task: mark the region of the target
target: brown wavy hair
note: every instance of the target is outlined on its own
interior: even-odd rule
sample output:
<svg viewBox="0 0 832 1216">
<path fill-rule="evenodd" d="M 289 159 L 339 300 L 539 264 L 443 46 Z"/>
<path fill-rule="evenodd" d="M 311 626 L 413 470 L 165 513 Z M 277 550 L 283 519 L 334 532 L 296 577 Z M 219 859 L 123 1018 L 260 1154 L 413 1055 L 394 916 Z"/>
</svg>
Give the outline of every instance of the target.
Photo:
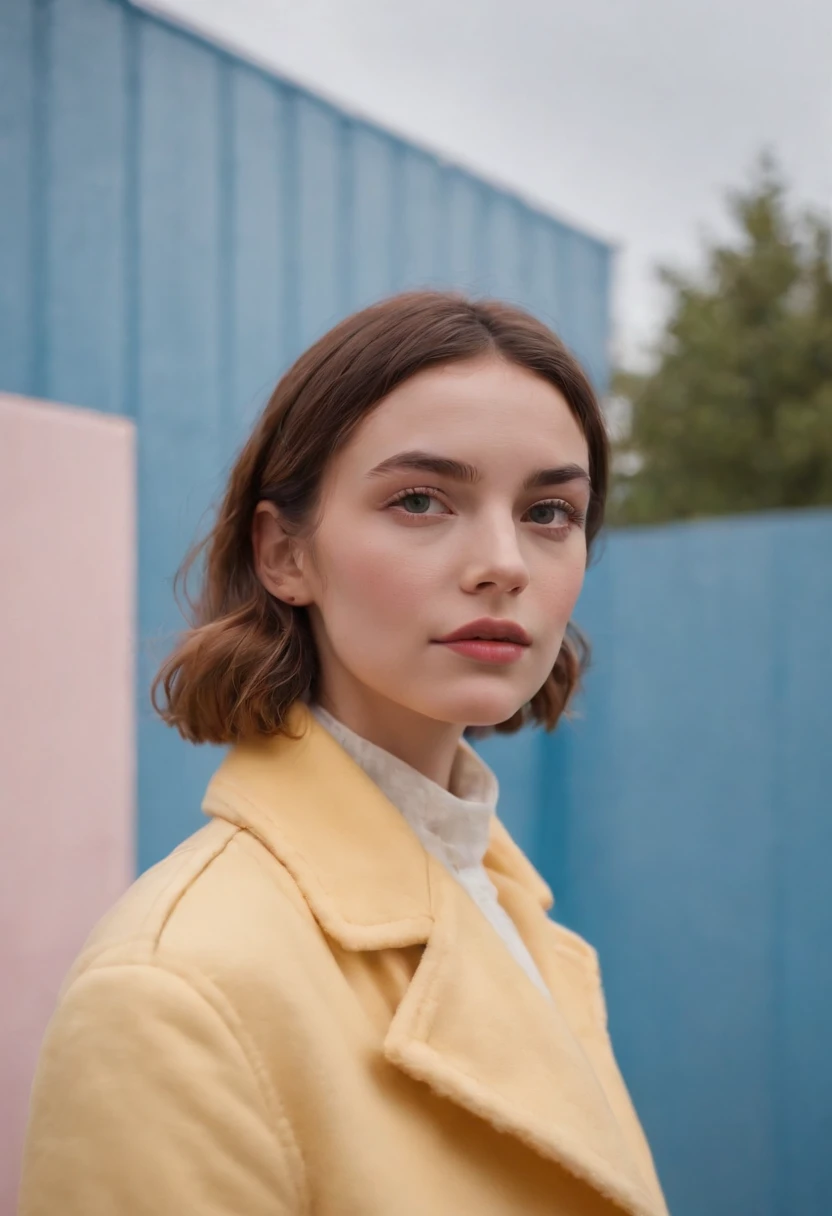
<svg viewBox="0 0 832 1216">
<path fill-rule="evenodd" d="M 161 668 L 153 684 L 152 702 L 159 715 L 189 741 L 223 744 L 285 731 L 287 714 L 294 701 L 315 698 L 318 661 L 306 611 L 280 601 L 266 591 L 255 572 L 251 532 L 255 507 L 264 499 L 278 507 L 284 527 L 296 536 L 311 532 L 327 463 L 344 446 L 363 418 L 399 384 L 428 367 L 468 360 L 493 352 L 547 380 L 563 394 L 588 443 L 592 494 L 586 524 L 588 550 L 601 528 L 608 483 L 609 450 L 604 419 L 591 385 L 576 359 L 548 327 L 523 310 L 495 300 L 474 301 L 457 294 L 429 291 L 402 294 L 344 319 L 303 354 L 280 380 L 233 468 L 216 520 L 207 537 L 188 554 L 176 578 L 191 611 L 191 624 Z M 531 721 L 553 730 L 576 690 L 588 660 L 588 645 L 571 623 L 552 672 L 530 702 L 492 730 L 510 734 Z M 199 594 L 190 597 L 186 582 L 198 563 L 201 575 Z M 476 727 L 470 734 L 485 735 L 490 730 Z"/>
</svg>

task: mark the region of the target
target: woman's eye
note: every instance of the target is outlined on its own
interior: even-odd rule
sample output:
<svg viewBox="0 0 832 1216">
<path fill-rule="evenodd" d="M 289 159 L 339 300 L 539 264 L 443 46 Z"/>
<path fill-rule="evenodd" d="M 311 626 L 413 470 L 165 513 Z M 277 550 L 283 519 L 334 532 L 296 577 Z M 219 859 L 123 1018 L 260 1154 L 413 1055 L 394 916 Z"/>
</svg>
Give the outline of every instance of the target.
<svg viewBox="0 0 832 1216">
<path fill-rule="evenodd" d="M 546 527 L 550 532 L 561 533 L 569 529 L 570 525 L 583 523 L 579 512 L 567 502 L 560 500 L 549 500 L 534 504 L 528 511 L 525 517 L 538 526 Z M 389 504 L 411 517 L 446 514 L 449 508 L 437 495 L 427 490 L 412 490 L 401 494 Z"/>
<path fill-rule="evenodd" d="M 414 513 L 426 513 L 430 507 L 431 497 L 425 494 L 413 493 L 408 495 L 400 501 L 400 505 L 406 505 L 408 510 Z"/>
<path fill-rule="evenodd" d="M 433 496 L 423 492 L 409 492 L 398 499 L 391 505 L 401 507 L 409 514 L 428 514 L 431 503 L 440 501 Z"/>
<path fill-rule="evenodd" d="M 550 525 L 554 523 L 567 524 L 571 521 L 572 516 L 570 510 L 566 504 L 555 502 L 541 502 L 532 507 L 529 512 L 530 517 L 534 523 L 542 525 Z"/>
</svg>

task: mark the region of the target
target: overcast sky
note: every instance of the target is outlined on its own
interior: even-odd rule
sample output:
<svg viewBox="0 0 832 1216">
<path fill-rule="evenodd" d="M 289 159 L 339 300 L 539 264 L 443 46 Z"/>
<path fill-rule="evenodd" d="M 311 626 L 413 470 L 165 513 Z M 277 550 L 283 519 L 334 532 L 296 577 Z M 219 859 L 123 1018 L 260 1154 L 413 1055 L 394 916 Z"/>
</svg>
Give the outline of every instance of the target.
<svg viewBox="0 0 832 1216">
<path fill-rule="evenodd" d="M 663 300 L 651 274 L 656 262 L 694 265 L 702 231 L 724 231 L 724 188 L 743 182 L 762 146 L 774 148 L 799 199 L 828 210 L 832 201 L 832 0 L 444 0 L 149 0 L 145 5 L 168 13 L 336 101 L 508 185 L 619 245 L 615 309 L 617 350 L 633 363 L 660 324 Z"/>
</svg>

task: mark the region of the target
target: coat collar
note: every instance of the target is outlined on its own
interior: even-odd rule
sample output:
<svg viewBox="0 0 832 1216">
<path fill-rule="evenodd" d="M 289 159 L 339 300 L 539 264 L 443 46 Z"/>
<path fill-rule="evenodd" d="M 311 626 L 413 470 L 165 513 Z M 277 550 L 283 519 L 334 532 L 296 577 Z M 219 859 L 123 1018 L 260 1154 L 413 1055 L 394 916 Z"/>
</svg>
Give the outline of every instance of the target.
<svg viewBox="0 0 832 1216">
<path fill-rule="evenodd" d="M 488 922 L 453 878 L 427 853 L 401 814 L 301 703 L 296 704 L 287 725 L 293 737 L 277 736 L 237 746 L 229 753 L 210 784 L 202 809 L 253 832 L 291 873 L 321 927 L 344 948 L 360 952 L 425 944 L 422 960 L 389 1028 L 384 1047 L 389 1062 L 576 1175 L 630 1216 L 667 1216 L 662 1197 L 627 1120 L 627 1108 L 601 1079 L 557 1000 L 558 960 L 552 963 L 547 920 L 539 912 L 552 904 L 551 892 L 497 822 L 485 864 L 514 904 L 511 911 L 545 977 L 553 977 L 554 1005 L 524 976 Z M 593 983 L 589 953 L 579 967 L 578 984 Z M 610 1058 L 613 1092 L 618 1075 Z"/>
</svg>

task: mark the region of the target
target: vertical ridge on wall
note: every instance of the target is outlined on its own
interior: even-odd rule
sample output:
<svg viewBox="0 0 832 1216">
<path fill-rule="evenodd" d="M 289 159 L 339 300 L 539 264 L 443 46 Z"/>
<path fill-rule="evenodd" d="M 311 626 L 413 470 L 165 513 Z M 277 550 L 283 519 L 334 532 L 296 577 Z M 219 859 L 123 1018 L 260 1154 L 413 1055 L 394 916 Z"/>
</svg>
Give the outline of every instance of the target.
<svg viewBox="0 0 832 1216">
<path fill-rule="evenodd" d="M 395 219 L 398 208 L 396 202 L 396 184 L 399 179 L 395 167 L 396 146 L 389 137 L 360 123 L 354 123 L 352 138 L 352 203 L 349 216 L 350 223 L 344 238 L 349 244 L 351 252 L 352 286 L 348 309 L 358 309 L 392 293 L 400 271 L 397 252 L 398 230 Z"/>
<path fill-rule="evenodd" d="M 448 278 L 451 285 L 475 294 L 482 294 L 483 286 L 479 277 L 479 265 L 480 251 L 484 244 L 485 220 L 485 192 L 481 184 L 459 168 L 451 168 L 448 172 L 449 179 L 447 189 L 449 262 L 448 269 Z"/>
<path fill-rule="evenodd" d="M 808 511 L 772 522 L 771 644 L 775 654 L 770 691 L 773 707 L 770 741 L 778 761 L 772 796 L 776 814 L 773 951 L 775 1037 L 773 1057 L 778 1176 L 773 1216 L 826 1212 L 832 1190 L 832 1160 L 828 1151 L 832 1117 L 832 1057 L 828 1045 L 832 997 L 832 903 L 829 898 L 829 858 L 832 853 L 832 732 L 828 695 L 832 686 L 832 647 L 829 642 L 829 611 L 832 600 L 832 562 L 823 559 L 832 552 L 832 512 Z"/>
<path fill-rule="evenodd" d="M 490 195 L 486 219 L 485 245 L 487 264 L 487 280 L 485 288 L 488 294 L 499 295 L 514 304 L 522 304 L 529 299 L 528 267 L 526 246 L 527 226 L 523 212 L 514 199 L 504 195 Z"/>
<path fill-rule="evenodd" d="M 564 302 L 559 285 L 563 269 L 560 263 L 558 251 L 558 234 L 553 225 L 541 221 L 540 217 L 534 217 L 529 236 L 529 293 L 536 313 L 566 341 L 566 335 L 563 329 L 564 319 Z"/>
<path fill-rule="evenodd" d="M 44 338 L 40 359 L 44 395 L 87 406 L 111 413 L 123 413 L 122 339 L 125 281 L 124 254 L 125 90 L 123 85 L 126 12 L 114 4 L 100 11 L 98 0 L 51 0 L 47 33 L 49 85 L 44 94 L 48 178 L 43 187 L 43 205 L 46 210 L 43 244 L 45 295 L 42 309 Z M 92 44 L 96 49 L 84 73 L 76 69 Z"/>
<path fill-rule="evenodd" d="M 342 116 L 340 121 L 339 158 L 338 175 L 339 179 L 338 190 L 339 199 L 337 247 L 338 311 L 340 316 L 347 315 L 353 308 L 353 289 L 357 261 L 352 239 L 355 202 L 355 124 L 348 116 Z"/>
<path fill-rule="evenodd" d="M 0 7 L 0 180 L 3 184 L 3 205 L 0 209 L 0 352 L 1 386 L 11 393 L 32 394 L 34 381 L 34 261 L 37 255 L 35 227 L 33 222 L 34 162 L 40 153 L 34 133 L 37 98 L 34 41 L 35 10 L 32 0 L 6 0 Z"/>
<path fill-rule="evenodd" d="M 232 263 L 228 308 L 228 336 L 233 370 L 224 407 L 232 419 L 226 454 L 229 461 L 244 439 L 256 415 L 289 358 L 292 339 L 289 329 L 294 304 L 289 295 L 295 280 L 288 270 L 290 252 L 287 239 L 292 189 L 288 101 L 284 89 L 258 71 L 241 68 L 229 73 L 233 155 Z M 263 153 L 263 132 L 270 141 L 267 155 Z"/>
<path fill-rule="evenodd" d="M 157 664 L 181 622 L 171 596 L 172 577 L 188 548 L 207 521 L 207 508 L 216 498 L 224 456 L 219 329 L 222 309 L 217 295 L 220 278 L 220 130 L 222 57 L 157 21 L 143 25 L 139 49 L 142 75 L 139 165 L 143 188 L 140 196 L 139 397 L 138 409 L 140 517 L 139 582 L 141 640 L 139 738 L 139 864 L 167 851 L 199 823 L 199 792 L 216 760 L 209 750 L 186 747 L 150 713 L 146 692 Z"/>
<path fill-rule="evenodd" d="M 791 1057 L 786 1008 L 791 977 L 799 981 L 800 975 L 789 976 L 787 935 L 792 927 L 787 909 L 789 880 L 794 879 L 789 873 L 790 840 L 795 826 L 781 810 L 792 802 L 792 792 L 800 789 L 801 781 L 790 781 L 788 771 L 789 699 L 789 659 L 796 675 L 802 664 L 794 664 L 794 655 L 789 653 L 788 623 L 794 614 L 789 611 L 793 585 L 801 581 L 801 571 L 793 566 L 792 556 L 796 553 L 803 557 L 802 537 L 778 538 L 776 528 L 770 536 L 769 569 L 769 633 L 767 651 L 768 694 L 772 710 L 766 742 L 771 756 L 770 787 L 773 823 L 769 878 L 771 931 L 768 964 L 771 977 L 771 1039 L 766 1080 L 772 1096 L 771 1124 L 774 1164 L 772 1173 L 770 1207 L 772 1216 L 787 1216 L 795 1209 L 808 1212 L 815 1210 L 809 1186 L 798 1204 L 793 1190 L 789 1197 L 789 1180 L 800 1176 L 793 1160 L 795 1145 L 792 1129 L 801 1124 L 800 1111 L 793 1108 L 788 1070 L 800 1062 Z M 781 546 L 784 550 L 785 563 L 778 557 Z M 777 567 L 786 564 L 785 576 Z M 786 546 L 776 543 L 785 538 Z"/>
<path fill-rule="evenodd" d="M 139 161 L 139 150 L 141 139 L 141 97 L 142 79 L 140 57 L 140 41 L 141 23 L 132 8 L 123 9 L 124 19 L 123 69 L 124 80 L 123 135 L 124 158 L 122 207 L 124 251 L 123 256 L 124 284 L 121 344 L 123 377 L 121 389 L 122 410 L 130 419 L 136 420 L 140 393 L 139 326 L 140 274 L 141 257 L 139 207 L 142 184 Z"/>
<path fill-rule="evenodd" d="M 286 87 L 283 115 L 285 161 L 283 180 L 283 199 L 285 222 L 283 237 L 285 254 L 284 326 L 286 337 L 286 362 L 288 366 L 300 352 L 301 345 L 298 309 L 299 289 L 301 270 L 300 245 L 300 158 L 298 112 L 299 96 L 296 90 Z"/>
<path fill-rule="evenodd" d="M 49 35 L 53 0 L 33 0 L 32 73 L 33 77 L 31 139 L 30 242 L 31 309 L 30 334 L 31 366 L 29 372 L 29 394 L 43 398 L 47 396 L 46 373 L 49 339 L 46 314 L 48 260 L 47 203 L 50 179 L 50 164 L 49 97 L 52 84 Z"/>
<path fill-rule="evenodd" d="M 233 103 L 234 63 L 229 57 L 223 56 L 219 63 L 219 98 L 217 178 L 218 209 L 217 312 L 218 387 L 221 444 L 226 456 L 235 448 L 237 438 L 234 402 L 236 355 L 234 339 L 235 300 L 234 295 L 234 265 L 237 257 L 236 226 L 237 181 L 234 170 L 236 157 Z"/>
<path fill-rule="evenodd" d="M 297 109 L 299 165 L 298 170 L 299 223 L 298 243 L 299 264 L 297 305 L 300 349 L 304 349 L 324 333 L 338 319 L 342 295 L 339 280 L 339 250 L 341 195 L 342 180 L 339 154 L 340 118 L 332 108 L 315 99 L 299 96 Z"/>
<path fill-rule="evenodd" d="M 420 150 L 404 146 L 401 167 L 402 205 L 398 221 L 401 226 L 401 263 L 398 269 L 401 278 L 396 284 L 396 291 L 408 287 L 437 287 L 443 278 L 438 260 L 439 248 L 437 233 L 444 219 L 440 211 L 439 170 L 436 159 Z"/>
<path fill-rule="evenodd" d="M 435 286 L 445 289 L 453 286 L 449 273 L 451 259 L 450 236 L 450 208 L 451 204 L 450 183 L 450 168 L 446 163 L 438 162 L 436 189 L 437 211 L 439 218 L 436 236 L 437 244 L 436 254 L 439 271 Z"/>
<path fill-rule="evenodd" d="M 405 239 L 401 218 L 404 214 L 406 197 L 403 167 L 405 162 L 406 148 L 400 140 L 392 140 L 390 148 L 390 159 L 392 163 L 392 176 L 391 199 L 392 204 L 391 227 L 391 236 L 389 245 L 391 284 L 390 288 L 391 294 L 399 290 L 404 278 L 405 252 Z"/>
</svg>

